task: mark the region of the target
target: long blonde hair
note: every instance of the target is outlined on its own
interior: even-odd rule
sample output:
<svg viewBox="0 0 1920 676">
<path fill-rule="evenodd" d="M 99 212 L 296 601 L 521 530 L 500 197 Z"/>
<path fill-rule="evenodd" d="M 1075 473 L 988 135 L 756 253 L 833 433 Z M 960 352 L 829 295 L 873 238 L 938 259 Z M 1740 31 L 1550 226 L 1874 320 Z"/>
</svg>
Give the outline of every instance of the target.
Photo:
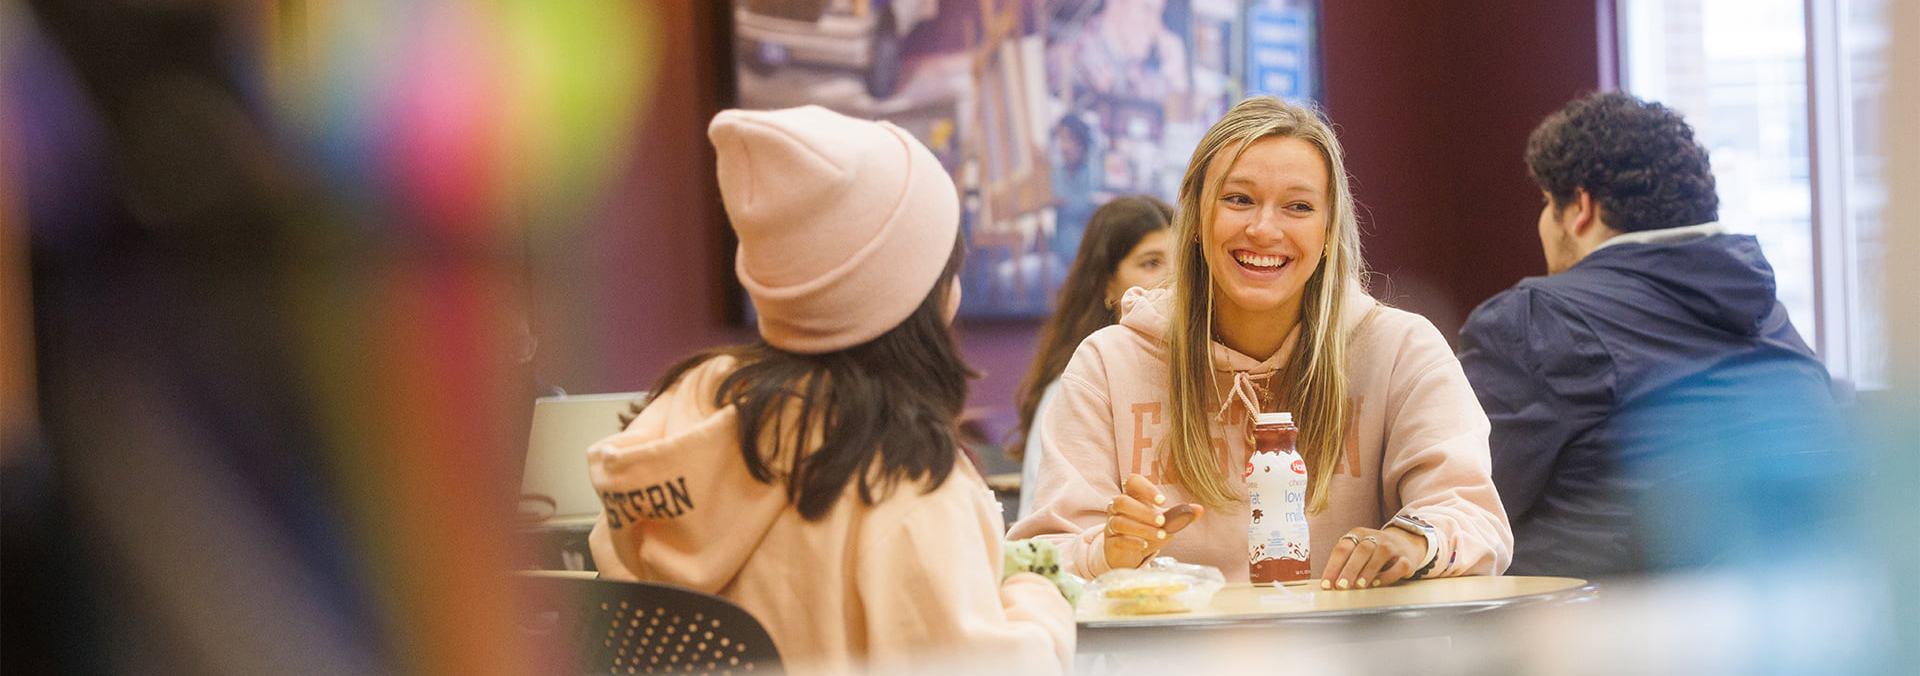
<svg viewBox="0 0 1920 676">
<path fill-rule="evenodd" d="M 1302 290 L 1301 330 L 1285 369 L 1269 385 L 1285 393 L 1300 431 L 1298 449 L 1309 470 L 1308 511 L 1318 513 L 1327 507 L 1328 481 L 1340 458 L 1351 411 L 1346 373 L 1348 346 L 1341 301 L 1344 291 L 1363 274 L 1357 223 L 1341 146 L 1327 123 L 1316 112 L 1268 96 L 1244 99 L 1210 128 L 1197 145 L 1182 182 L 1174 235 L 1176 244 L 1170 331 L 1169 429 L 1159 453 L 1172 480 L 1202 504 L 1219 509 L 1240 502 L 1232 481 L 1237 472 L 1213 446 L 1209 420 L 1220 400 L 1211 363 L 1212 281 L 1203 246 L 1220 185 L 1205 181 L 1213 161 L 1236 162 L 1252 142 L 1269 137 L 1289 137 L 1306 141 L 1318 150 L 1329 172 L 1331 197 L 1325 258 Z"/>
</svg>

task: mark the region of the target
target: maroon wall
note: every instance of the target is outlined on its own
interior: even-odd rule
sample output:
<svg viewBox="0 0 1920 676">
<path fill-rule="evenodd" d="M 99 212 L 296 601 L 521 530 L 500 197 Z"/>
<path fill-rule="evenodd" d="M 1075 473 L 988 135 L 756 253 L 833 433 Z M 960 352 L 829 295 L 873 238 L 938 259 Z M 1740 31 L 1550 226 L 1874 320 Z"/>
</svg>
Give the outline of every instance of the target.
<svg viewBox="0 0 1920 676">
<path fill-rule="evenodd" d="M 1369 262 L 1382 275 L 1374 289 L 1397 305 L 1429 316 L 1450 338 L 1474 305 L 1525 276 L 1544 271 L 1534 226 L 1541 202 L 1520 161 L 1525 138 L 1537 121 L 1573 97 L 1602 85 L 1595 0 L 1553 0 L 1342 2 L 1323 1 L 1326 106 L 1346 146 L 1359 200 Z M 674 359 L 700 347 L 750 339 L 751 332 L 728 321 L 726 243 L 704 131 L 706 121 L 722 104 L 724 53 L 714 23 L 724 18 L 711 2 L 667 0 L 658 4 L 662 70 L 651 97 L 632 174 L 600 231 L 580 245 L 576 259 L 537 264 L 534 274 L 547 307 L 535 309 L 544 344 L 541 371 L 571 392 L 643 389 Z M 986 418 L 988 431 L 1001 434 L 1012 422 L 1012 396 L 1033 350 L 1034 324 L 972 323 L 960 326 L 964 353 L 986 376 L 974 384 L 973 414 Z"/>
<path fill-rule="evenodd" d="M 630 168 L 594 225 L 583 229 L 577 239 L 535 254 L 530 277 L 534 292 L 534 328 L 539 337 L 538 371 L 545 379 L 571 393 L 646 390 L 668 365 L 699 348 L 751 340 L 752 331 L 731 323 L 727 294 L 731 279 L 723 212 L 718 199 L 713 156 L 705 136 L 706 122 L 722 107 L 722 51 L 714 23 L 722 18 L 715 3 L 704 0 L 665 0 L 651 4 L 656 37 L 657 78 L 641 102 L 643 110 Z"/>
<path fill-rule="evenodd" d="M 1527 135 L 1542 118 L 1577 95 L 1602 86 L 1596 0 L 1505 0 L 1494 2 L 1405 1 L 1390 3 L 1323 2 L 1326 105 L 1344 143 L 1362 219 L 1367 260 L 1378 274 L 1372 288 L 1386 300 L 1429 317 L 1450 339 L 1475 305 L 1525 276 L 1545 272 L 1535 228 L 1541 202 L 1521 159 Z"/>
</svg>

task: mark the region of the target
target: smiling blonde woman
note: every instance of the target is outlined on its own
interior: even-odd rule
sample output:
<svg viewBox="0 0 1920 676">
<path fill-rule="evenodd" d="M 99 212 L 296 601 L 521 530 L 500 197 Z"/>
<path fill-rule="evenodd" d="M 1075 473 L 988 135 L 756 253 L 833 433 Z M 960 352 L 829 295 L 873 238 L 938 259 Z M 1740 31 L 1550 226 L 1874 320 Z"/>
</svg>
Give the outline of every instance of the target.
<svg viewBox="0 0 1920 676">
<path fill-rule="evenodd" d="M 1300 449 L 1309 471 L 1308 507 L 1313 569 L 1326 589 L 1365 588 L 1410 578 L 1500 573 L 1511 557 L 1512 535 L 1490 477 L 1487 421 L 1445 339 L 1425 318 L 1379 304 L 1362 290 L 1358 230 L 1340 145 L 1324 120 L 1310 110 L 1262 96 L 1240 102 L 1198 144 L 1182 184 L 1172 255 L 1175 271 L 1170 288 L 1131 291 L 1122 299 L 1120 323 L 1094 333 L 1079 347 L 1060 377 L 1058 398 L 1037 425 L 1041 452 L 1033 513 L 1013 527 L 1012 538 L 1040 537 L 1058 544 L 1076 575 L 1091 576 L 1163 555 L 1220 568 L 1230 582 L 1248 579 L 1244 474 L 1252 412 L 1291 411 L 1301 427 Z"/>
</svg>

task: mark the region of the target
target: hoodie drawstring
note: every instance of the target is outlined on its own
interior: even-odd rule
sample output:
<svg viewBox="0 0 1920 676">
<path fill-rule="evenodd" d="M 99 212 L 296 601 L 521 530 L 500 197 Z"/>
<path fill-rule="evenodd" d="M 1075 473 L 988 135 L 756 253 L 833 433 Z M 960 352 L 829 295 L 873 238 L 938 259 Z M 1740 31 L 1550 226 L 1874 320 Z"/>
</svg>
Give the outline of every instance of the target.
<svg viewBox="0 0 1920 676">
<path fill-rule="evenodd" d="M 1260 412 L 1259 396 L 1260 392 L 1255 387 L 1254 380 L 1262 381 L 1263 385 L 1274 376 L 1275 370 L 1257 374 L 1251 374 L 1246 371 L 1235 371 L 1233 383 L 1230 387 L 1219 411 L 1215 416 L 1224 423 L 1233 404 L 1237 401 L 1244 406 L 1250 419 Z"/>
</svg>

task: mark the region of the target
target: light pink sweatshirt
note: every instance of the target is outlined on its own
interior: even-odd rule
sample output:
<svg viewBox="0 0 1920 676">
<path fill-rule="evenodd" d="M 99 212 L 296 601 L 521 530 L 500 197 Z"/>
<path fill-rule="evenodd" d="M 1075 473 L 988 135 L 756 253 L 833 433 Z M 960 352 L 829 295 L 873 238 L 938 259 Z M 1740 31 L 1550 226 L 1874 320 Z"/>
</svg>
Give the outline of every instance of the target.
<svg viewBox="0 0 1920 676">
<path fill-rule="evenodd" d="M 775 463 L 776 482 L 762 483 L 750 477 L 738 446 L 737 409 L 712 407 L 716 386 L 736 365 L 731 357 L 718 357 L 688 371 L 677 384 L 658 394 L 628 429 L 589 448 L 590 477 L 605 507 L 589 538 L 594 560 L 604 578 L 662 582 L 728 598 L 765 624 L 790 674 L 847 673 L 864 668 L 892 671 L 957 657 L 990 659 L 1001 670 L 1016 673 L 1062 673 L 1069 668 L 1076 637 L 1071 608 L 1052 582 L 1028 572 L 1002 580 L 1001 515 L 990 491 L 963 457 L 943 485 L 927 493 L 924 484 L 902 485 L 872 506 L 863 505 L 851 486 L 825 519 L 807 522 L 788 501 L 784 481 L 787 463 Z"/>
<path fill-rule="evenodd" d="M 1510 562 L 1513 536 L 1490 475 L 1489 424 L 1447 342 L 1424 317 L 1381 305 L 1355 286 L 1345 297 L 1345 317 L 1352 340 L 1347 369 L 1356 415 L 1331 484 L 1327 509 L 1308 516 L 1313 576 L 1318 577 L 1337 538 L 1353 527 L 1378 528 L 1398 512 L 1418 516 L 1437 527 L 1441 540 L 1431 577 L 1501 573 Z M 1038 537 L 1056 542 L 1075 574 L 1092 577 L 1108 571 L 1103 552 L 1105 508 L 1129 473 L 1145 474 L 1168 496 L 1168 505 L 1192 500 L 1183 489 L 1168 484 L 1157 461 L 1156 445 L 1167 430 L 1169 291 L 1135 289 L 1125 294 L 1120 323 L 1097 331 L 1081 344 L 1060 378 L 1061 389 L 1039 425 L 1042 453 L 1033 512 L 1014 526 L 1008 538 Z M 1243 501 L 1229 510 L 1212 510 L 1171 538 L 1160 555 L 1219 568 L 1230 582 L 1249 579 L 1246 540 L 1249 515 Z M 1220 393 L 1226 393 L 1242 376 L 1264 395 L 1264 375 L 1283 368 L 1292 339 L 1286 348 L 1264 363 L 1213 342 L 1213 362 Z M 1215 445 L 1229 452 L 1233 468 L 1247 464 L 1247 409 L 1237 401 L 1210 421 Z M 1235 472 L 1235 490 L 1244 498 L 1243 474 Z"/>
</svg>

